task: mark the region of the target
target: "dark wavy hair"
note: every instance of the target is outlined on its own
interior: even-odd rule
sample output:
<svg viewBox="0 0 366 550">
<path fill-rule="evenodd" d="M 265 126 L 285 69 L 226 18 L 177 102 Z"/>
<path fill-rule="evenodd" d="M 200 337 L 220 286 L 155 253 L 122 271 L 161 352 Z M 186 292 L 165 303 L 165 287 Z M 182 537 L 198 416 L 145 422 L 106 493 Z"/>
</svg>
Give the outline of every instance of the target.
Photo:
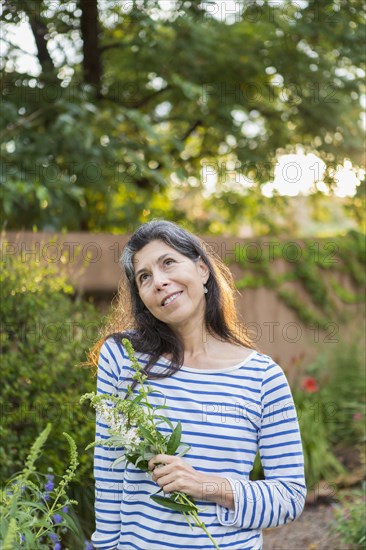
<svg viewBox="0 0 366 550">
<path fill-rule="evenodd" d="M 137 352 L 146 353 L 149 358 L 144 370 L 149 378 L 162 378 L 170 376 L 179 370 L 183 364 L 184 356 L 184 348 L 179 336 L 166 324 L 153 316 L 141 300 L 136 283 L 134 266 L 133 262 L 135 254 L 152 241 L 161 241 L 183 255 L 195 262 L 200 258 L 209 269 L 209 277 L 205 285 L 208 291 L 206 295 L 205 324 L 206 330 L 212 335 L 224 341 L 255 349 L 251 340 L 246 336 L 244 331 L 238 330 L 240 326 L 234 301 L 235 286 L 231 272 L 217 255 L 200 239 L 175 223 L 162 220 L 154 220 L 140 226 L 131 237 L 124 249 L 120 261 L 125 275 L 118 292 L 117 303 L 104 330 L 104 335 L 94 347 L 89 356 L 96 365 L 101 345 L 107 338 L 112 337 L 119 343 L 124 337 L 129 339 Z M 154 365 L 162 355 L 169 355 L 170 363 L 166 369 L 159 374 L 151 372 Z"/>
</svg>

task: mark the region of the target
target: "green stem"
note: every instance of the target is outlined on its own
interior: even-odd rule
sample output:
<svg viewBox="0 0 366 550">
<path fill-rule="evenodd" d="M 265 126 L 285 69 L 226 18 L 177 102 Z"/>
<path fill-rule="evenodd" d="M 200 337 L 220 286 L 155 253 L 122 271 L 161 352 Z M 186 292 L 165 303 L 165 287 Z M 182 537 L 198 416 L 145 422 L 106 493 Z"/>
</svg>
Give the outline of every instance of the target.
<svg viewBox="0 0 366 550">
<path fill-rule="evenodd" d="M 188 514 L 194 522 L 194 525 L 202 529 L 213 544 L 216 550 L 221 550 L 217 543 L 209 532 L 204 522 L 199 519 L 198 513 L 198 509 L 190 497 L 184 493 L 179 493 L 176 501 L 182 504 L 188 504 L 195 507 L 195 509 L 182 514 L 185 516 L 188 523 L 191 527 L 191 525 L 187 517 Z"/>
<path fill-rule="evenodd" d="M 204 522 L 200 521 L 197 513 L 190 512 L 191 518 L 195 520 L 195 524 L 204 531 L 207 536 L 211 541 L 216 549 L 216 550 L 220 550 L 220 548 L 212 536 L 209 532 Z"/>
<path fill-rule="evenodd" d="M 50 509 L 48 505 L 46 500 L 47 513 L 46 517 L 48 518 L 57 511 L 61 509 L 64 506 L 58 506 L 57 510 L 55 510 L 55 506 L 59 499 L 64 493 L 61 488 L 58 489 L 60 489 L 56 495 L 56 497 Z M 51 530 L 51 527 L 40 527 L 36 535 L 37 540 L 38 538 L 46 533 Z"/>
</svg>

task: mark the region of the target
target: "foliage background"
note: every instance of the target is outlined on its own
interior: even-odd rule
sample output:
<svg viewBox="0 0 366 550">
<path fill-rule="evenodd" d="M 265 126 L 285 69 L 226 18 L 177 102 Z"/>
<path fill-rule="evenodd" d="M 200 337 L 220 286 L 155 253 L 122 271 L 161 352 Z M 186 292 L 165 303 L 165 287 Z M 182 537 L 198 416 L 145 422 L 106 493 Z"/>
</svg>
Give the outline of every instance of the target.
<svg viewBox="0 0 366 550">
<path fill-rule="evenodd" d="M 1 204 L 8 229 L 26 228 L 107 231 L 132 230 L 139 223 L 156 216 L 179 220 L 201 232 L 237 234 L 250 227 L 255 235 L 305 231 L 299 212 L 308 209 L 317 231 L 326 231 L 323 225 L 345 225 L 344 212 L 352 216 L 354 228 L 363 221 L 360 212 L 365 186 L 359 184 L 356 196 L 340 199 L 334 196 L 337 168 L 348 158 L 359 178 L 364 180 L 362 143 L 361 104 L 365 93 L 363 43 L 365 24 L 363 3 L 357 0 L 310 0 L 302 2 L 239 2 L 234 3 L 190 0 L 136 0 L 117 2 L 113 0 L 8 0 L 2 7 L 4 57 L 1 68 L 2 80 L 2 189 Z M 317 154 L 312 169 L 313 191 L 308 197 L 266 196 L 262 187 L 273 178 L 280 154 L 299 152 Z M 12 34 L 20 24 L 28 24 L 34 40 L 34 60 L 28 55 L 29 69 L 20 63 L 25 56 Z M 323 188 L 317 184 L 322 160 L 326 165 Z M 215 189 L 209 193 L 205 184 L 216 179 Z"/>
<path fill-rule="evenodd" d="M 67 278 L 66 270 L 36 260 L 26 261 L 20 256 L 2 256 L 0 284 L 1 294 L 1 307 L 0 348 L 2 359 L 0 450 L 0 477 L 3 483 L 23 468 L 24 461 L 34 441 L 48 423 L 53 423 L 52 439 L 36 465 L 43 474 L 50 470 L 57 476 L 63 475 L 69 452 L 67 440 L 61 435 L 65 430 L 77 440 L 80 464 L 70 492 L 79 502 L 80 521 L 88 533 L 92 528 L 91 523 L 94 488 L 92 477 L 92 455 L 84 450 L 87 443 L 93 440 L 95 431 L 94 417 L 87 409 L 79 404 L 80 395 L 85 391 L 94 391 L 95 381 L 90 368 L 83 368 L 81 364 L 86 360 L 86 353 L 96 339 L 102 317 L 92 304 L 77 298 Z"/>
<path fill-rule="evenodd" d="M 2 323 L 1 327 L 3 422 L 0 430 L 2 443 L 0 447 L 1 479 L 5 479 L 22 467 L 24 459 L 36 437 L 48 421 L 53 424 L 54 445 L 48 450 L 48 459 L 59 474 L 69 447 L 62 437 L 62 432 L 78 433 L 81 440 L 86 440 L 94 430 L 92 414 L 86 417 L 79 405 L 80 384 L 87 384 L 90 389 L 94 388 L 94 380 L 90 370 L 79 366 L 86 358 L 86 351 L 96 338 L 100 317 L 91 304 L 74 302 L 70 299 L 73 289 L 55 268 L 40 266 L 34 262 L 12 261 L 2 265 L 1 285 L 2 297 L 1 311 Z M 80 464 L 85 463 L 85 453 Z M 82 467 L 79 474 L 84 475 Z"/>
</svg>

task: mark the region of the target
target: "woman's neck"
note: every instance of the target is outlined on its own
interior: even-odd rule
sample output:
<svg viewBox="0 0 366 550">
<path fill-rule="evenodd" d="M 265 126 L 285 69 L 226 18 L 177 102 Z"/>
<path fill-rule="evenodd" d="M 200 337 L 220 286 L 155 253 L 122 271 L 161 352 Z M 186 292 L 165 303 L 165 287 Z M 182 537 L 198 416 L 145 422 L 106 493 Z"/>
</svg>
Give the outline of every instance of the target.
<svg viewBox="0 0 366 550">
<path fill-rule="evenodd" d="M 187 326 L 183 332 L 177 331 L 177 332 L 183 344 L 185 358 L 189 358 L 193 359 L 200 357 L 210 356 L 218 341 L 216 338 L 209 333 L 204 325 L 199 326 L 201 327 L 193 326 L 188 330 Z"/>
</svg>

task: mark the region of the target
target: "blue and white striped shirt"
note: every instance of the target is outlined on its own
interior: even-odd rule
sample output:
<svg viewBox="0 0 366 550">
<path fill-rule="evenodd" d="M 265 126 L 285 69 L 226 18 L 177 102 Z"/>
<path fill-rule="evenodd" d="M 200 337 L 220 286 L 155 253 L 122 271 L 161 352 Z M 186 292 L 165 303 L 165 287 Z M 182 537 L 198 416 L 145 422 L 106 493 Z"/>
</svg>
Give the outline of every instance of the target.
<svg viewBox="0 0 366 550">
<path fill-rule="evenodd" d="M 174 423 L 182 421 L 182 441 L 192 447 L 184 457 L 196 470 L 228 479 L 234 492 L 235 510 L 230 510 L 212 502 L 196 500 L 198 507 L 204 509 L 199 515 L 222 550 L 260 550 L 262 546 L 261 529 L 286 524 L 300 515 L 304 505 L 306 491 L 302 448 L 297 418 L 290 389 L 282 369 L 268 356 L 253 351 L 243 362 L 226 369 L 199 370 L 183 366 L 179 371 L 167 378 L 148 381 L 150 385 L 163 393 L 169 408 L 161 411 Z M 125 468 L 123 463 L 111 469 L 112 462 L 121 455 L 122 451 L 98 445 L 95 449 L 94 470 L 96 486 L 96 530 L 91 538 L 95 548 L 126 550 L 213 550 L 213 544 L 199 527 L 190 528 L 182 514 L 160 506 L 148 497 L 159 490 L 159 486 L 131 463 Z M 97 392 L 124 395 L 133 371 L 126 352 L 122 345 L 109 338 L 102 346 L 99 358 Z M 255 456 L 259 449 L 265 480 L 253 481 L 249 480 Z M 97 418 L 96 438 L 103 439 L 108 438 L 108 426 Z M 163 395 L 154 393 L 149 396 L 151 404 L 163 404 Z M 167 367 L 168 361 L 162 357 L 153 368 L 160 370 Z M 136 354 L 141 363 L 146 363 L 147 355 Z M 167 429 L 162 425 L 160 429 L 163 433 Z"/>
</svg>

